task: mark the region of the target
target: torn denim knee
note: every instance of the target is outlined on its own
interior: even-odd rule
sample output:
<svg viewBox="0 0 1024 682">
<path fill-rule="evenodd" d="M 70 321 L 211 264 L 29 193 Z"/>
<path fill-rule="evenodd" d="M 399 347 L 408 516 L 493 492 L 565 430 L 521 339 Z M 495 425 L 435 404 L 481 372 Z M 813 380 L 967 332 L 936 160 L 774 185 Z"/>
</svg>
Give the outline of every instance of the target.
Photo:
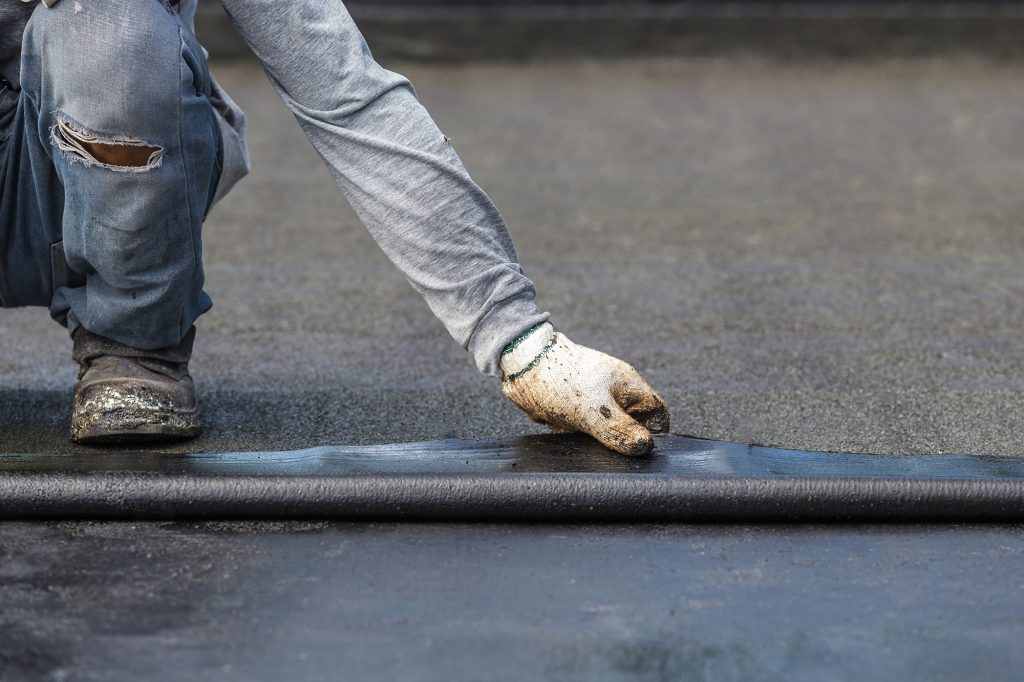
<svg viewBox="0 0 1024 682">
<path fill-rule="evenodd" d="M 161 165 L 165 152 L 163 148 L 132 137 L 124 136 L 105 136 L 90 130 L 62 114 L 58 114 L 56 122 L 51 128 L 51 141 L 70 163 L 80 163 L 88 167 L 98 167 L 125 173 L 137 173 L 155 169 Z"/>
</svg>

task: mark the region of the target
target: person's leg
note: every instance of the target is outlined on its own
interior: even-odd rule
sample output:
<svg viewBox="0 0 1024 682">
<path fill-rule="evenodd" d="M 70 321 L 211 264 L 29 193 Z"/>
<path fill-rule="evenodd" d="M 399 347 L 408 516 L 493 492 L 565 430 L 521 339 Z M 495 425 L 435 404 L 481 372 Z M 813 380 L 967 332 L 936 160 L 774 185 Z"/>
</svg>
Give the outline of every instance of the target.
<svg viewBox="0 0 1024 682">
<path fill-rule="evenodd" d="M 56 289 L 51 300 L 39 300 L 37 276 L 9 266 L 4 270 L 13 294 L 7 305 L 48 304 L 57 320 L 138 349 L 156 349 L 180 344 L 196 318 L 211 306 L 203 288 L 200 227 L 216 182 L 220 134 L 208 98 L 210 79 L 201 48 L 163 0 L 91 0 L 87 3 L 59 2 L 51 8 L 37 7 L 26 29 L 21 71 L 23 132 L 18 200 L 43 206 L 42 224 L 15 220 L 15 229 L 34 232 L 34 240 L 53 239 L 54 225 L 59 223 L 67 265 L 84 280 Z"/>
<path fill-rule="evenodd" d="M 49 305 L 54 318 L 70 327 L 75 340 L 75 358 L 83 367 L 76 390 L 72 422 L 72 437 L 81 441 L 146 439 L 191 436 L 198 431 L 193 390 L 186 370 L 194 320 L 211 306 L 203 288 L 200 229 L 218 180 L 221 149 L 217 123 L 209 101 L 210 80 L 201 48 L 173 11 L 161 0 L 92 0 L 87 4 L 65 2 L 35 11 L 25 33 L 21 73 L 23 88 L 0 162 L 0 294 L 4 306 Z"/>
</svg>

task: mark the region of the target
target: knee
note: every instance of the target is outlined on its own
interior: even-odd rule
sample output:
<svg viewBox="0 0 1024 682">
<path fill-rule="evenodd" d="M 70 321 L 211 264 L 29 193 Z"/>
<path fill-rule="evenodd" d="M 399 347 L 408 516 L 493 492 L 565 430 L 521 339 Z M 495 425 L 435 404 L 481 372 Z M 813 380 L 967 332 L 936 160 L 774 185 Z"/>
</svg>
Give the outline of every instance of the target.
<svg viewBox="0 0 1024 682">
<path fill-rule="evenodd" d="M 42 128 L 50 130 L 50 142 L 67 160 L 117 169 L 144 170 L 158 167 L 166 149 L 177 140 L 183 89 L 195 96 L 208 76 L 190 41 L 187 46 L 176 16 L 163 0 L 62 0 L 50 8 L 37 6 L 26 29 L 23 57 L 23 86 L 38 98 Z"/>
<path fill-rule="evenodd" d="M 82 124 L 69 118 L 64 112 L 58 112 L 50 131 L 50 141 L 69 161 L 81 163 L 86 166 L 101 166 L 114 170 L 120 170 L 126 172 L 138 172 L 155 168 L 160 165 L 165 154 L 165 149 L 159 145 L 137 138 L 125 135 L 107 135 L 93 131 Z"/>
<path fill-rule="evenodd" d="M 93 128 L 103 128 L 108 119 L 146 119 L 148 112 L 163 109 L 176 103 L 179 91 L 181 40 L 177 18 L 162 0 L 63 0 L 49 8 L 39 5 L 32 15 L 25 32 L 23 58 L 23 81 L 27 90 L 38 89 L 41 110 L 63 111 L 72 119 L 87 121 Z"/>
</svg>

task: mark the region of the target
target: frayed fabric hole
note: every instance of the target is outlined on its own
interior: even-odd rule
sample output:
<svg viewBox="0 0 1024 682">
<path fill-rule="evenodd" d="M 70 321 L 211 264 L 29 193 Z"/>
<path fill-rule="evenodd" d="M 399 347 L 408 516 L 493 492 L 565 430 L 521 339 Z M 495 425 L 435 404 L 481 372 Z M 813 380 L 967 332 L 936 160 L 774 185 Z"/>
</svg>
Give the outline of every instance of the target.
<svg viewBox="0 0 1024 682">
<path fill-rule="evenodd" d="M 165 151 L 160 147 L 134 138 L 116 136 L 110 137 L 102 136 L 74 123 L 62 116 L 58 116 L 56 122 L 50 129 L 51 141 L 70 163 L 80 163 L 87 167 L 99 167 L 118 172 L 131 173 L 145 172 L 161 166 Z"/>
</svg>

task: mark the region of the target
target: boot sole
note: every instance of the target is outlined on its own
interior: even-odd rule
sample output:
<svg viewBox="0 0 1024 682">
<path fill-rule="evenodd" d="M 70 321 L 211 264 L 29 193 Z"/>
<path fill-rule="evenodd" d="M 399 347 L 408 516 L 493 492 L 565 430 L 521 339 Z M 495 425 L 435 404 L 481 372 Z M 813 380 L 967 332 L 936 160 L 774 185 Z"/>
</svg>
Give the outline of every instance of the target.
<svg viewBox="0 0 1024 682">
<path fill-rule="evenodd" d="M 198 424 L 191 426 L 172 426 L 160 424 L 145 424 L 133 427 L 113 427 L 103 424 L 92 424 L 82 427 L 72 433 L 71 439 L 76 443 L 88 445 L 134 444 L 178 441 L 192 439 L 199 435 L 201 430 Z"/>
<path fill-rule="evenodd" d="M 81 444 L 123 444 L 186 440 L 198 436 L 201 430 L 197 412 L 193 411 L 158 411 L 146 412 L 123 410 L 117 410 L 112 412 L 90 413 L 72 415 L 71 440 Z"/>
<path fill-rule="evenodd" d="M 183 440 L 193 438 L 201 432 L 197 404 L 176 404 L 146 382 L 134 381 L 109 381 L 82 388 L 80 384 L 76 385 L 72 406 L 70 436 L 72 441 L 83 444 L 133 444 Z"/>
</svg>

